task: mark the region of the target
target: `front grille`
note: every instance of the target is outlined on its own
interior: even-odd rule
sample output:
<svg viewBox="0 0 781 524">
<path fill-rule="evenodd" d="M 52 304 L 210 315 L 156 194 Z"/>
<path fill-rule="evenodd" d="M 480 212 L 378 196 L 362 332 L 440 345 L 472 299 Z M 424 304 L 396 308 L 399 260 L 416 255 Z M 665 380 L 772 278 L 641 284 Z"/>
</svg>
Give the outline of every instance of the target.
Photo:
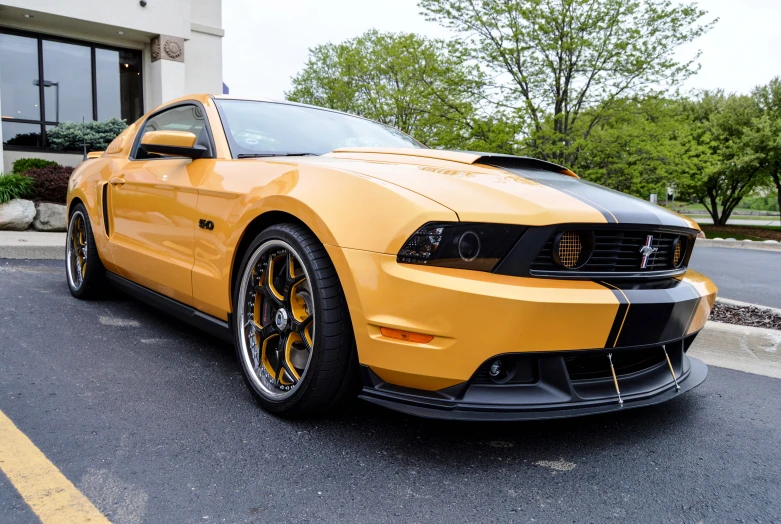
<svg viewBox="0 0 781 524">
<path fill-rule="evenodd" d="M 590 230 L 577 229 L 582 233 L 586 232 L 593 235 L 593 247 L 587 261 L 576 269 L 571 269 L 567 265 L 556 263 L 553 250 L 558 248 L 561 253 L 561 243 L 555 245 L 558 234 L 563 239 L 571 231 L 565 231 L 563 235 L 555 233 L 550 236 L 530 266 L 531 272 L 592 273 L 639 273 L 659 271 L 667 271 L 685 268 L 676 265 L 685 255 L 686 248 L 691 242 L 686 241 L 691 236 L 670 231 L 598 229 Z M 649 248 L 656 248 L 648 257 L 644 268 L 641 249 L 645 246 L 649 235 L 653 237 Z M 675 242 L 680 237 L 681 241 Z"/>
<path fill-rule="evenodd" d="M 612 378 L 609 359 L 607 353 L 601 352 L 594 354 L 584 354 L 564 357 L 564 359 L 569 376 L 572 381 Z M 643 350 L 621 351 L 612 353 L 612 358 L 615 371 L 618 377 L 638 372 L 660 364 L 665 358 L 662 347 Z"/>
</svg>

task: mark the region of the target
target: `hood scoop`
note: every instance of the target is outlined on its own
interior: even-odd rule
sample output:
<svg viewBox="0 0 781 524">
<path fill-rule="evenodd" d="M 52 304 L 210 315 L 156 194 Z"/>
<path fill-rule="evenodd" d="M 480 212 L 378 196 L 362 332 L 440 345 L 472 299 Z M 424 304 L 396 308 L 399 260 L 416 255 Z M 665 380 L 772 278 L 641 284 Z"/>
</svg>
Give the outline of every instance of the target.
<svg viewBox="0 0 781 524">
<path fill-rule="evenodd" d="M 399 155 L 450 161 L 466 164 L 477 164 L 505 168 L 533 169 L 547 171 L 578 178 L 576 174 L 564 167 L 550 162 L 533 158 L 491 153 L 464 151 L 456 151 L 420 148 L 388 148 L 352 147 L 335 149 L 331 154 L 337 156 L 341 154 L 362 154 Z"/>
</svg>

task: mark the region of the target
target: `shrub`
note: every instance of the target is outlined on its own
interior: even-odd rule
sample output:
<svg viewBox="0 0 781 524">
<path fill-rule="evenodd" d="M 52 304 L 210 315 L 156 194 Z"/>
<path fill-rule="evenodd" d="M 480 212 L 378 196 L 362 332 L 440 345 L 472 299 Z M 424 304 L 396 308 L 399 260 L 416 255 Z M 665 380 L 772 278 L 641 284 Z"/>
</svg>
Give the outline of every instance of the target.
<svg viewBox="0 0 781 524">
<path fill-rule="evenodd" d="M 28 176 L 13 173 L 5 175 L 0 174 L 0 204 L 4 203 L 17 198 L 23 198 L 29 195 L 33 188 L 34 183 L 33 179 Z"/>
<path fill-rule="evenodd" d="M 48 202 L 65 205 L 67 197 L 67 191 L 69 179 L 74 168 L 72 167 L 58 165 L 30 170 L 25 174 L 34 180 L 34 188 L 31 194 L 32 199 L 37 202 Z"/>
<path fill-rule="evenodd" d="M 81 151 L 86 140 L 88 151 L 98 151 L 105 150 L 110 142 L 127 127 L 125 121 L 113 118 L 105 121 L 71 122 L 61 123 L 47 132 L 47 139 L 49 144 L 54 150 Z"/>
<path fill-rule="evenodd" d="M 773 192 L 765 196 L 746 197 L 742 199 L 739 207 L 749 209 L 775 212 L 779 212 L 779 207 L 777 193 Z"/>
<path fill-rule="evenodd" d="M 21 158 L 13 162 L 12 167 L 12 172 L 18 174 L 22 174 L 33 168 L 41 168 L 57 166 L 57 162 L 55 162 L 37 158 Z"/>
</svg>

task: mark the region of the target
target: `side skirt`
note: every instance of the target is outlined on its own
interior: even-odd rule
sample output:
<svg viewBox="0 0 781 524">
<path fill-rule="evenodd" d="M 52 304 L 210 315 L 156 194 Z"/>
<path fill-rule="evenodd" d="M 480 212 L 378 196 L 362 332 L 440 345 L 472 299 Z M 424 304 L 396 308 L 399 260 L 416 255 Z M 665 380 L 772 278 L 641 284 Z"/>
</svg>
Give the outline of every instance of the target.
<svg viewBox="0 0 781 524">
<path fill-rule="evenodd" d="M 169 314 L 226 342 L 233 343 L 233 339 L 229 323 L 206 314 L 182 303 L 174 300 L 111 272 L 107 272 L 106 277 L 114 286 L 137 299 Z"/>
</svg>

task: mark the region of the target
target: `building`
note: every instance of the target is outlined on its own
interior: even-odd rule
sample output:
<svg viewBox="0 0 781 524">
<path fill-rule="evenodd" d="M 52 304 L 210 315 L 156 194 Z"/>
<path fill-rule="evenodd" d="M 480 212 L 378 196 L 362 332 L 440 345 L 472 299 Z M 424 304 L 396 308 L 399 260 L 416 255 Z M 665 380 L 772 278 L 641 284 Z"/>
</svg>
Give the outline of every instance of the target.
<svg viewBox="0 0 781 524">
<path fill-rule="evenodd" d="M 119 118 L 131 123 L 147 111 L 168 100 L 193 92 L 223 93 L 222 56 L 221 0 L 0 0 L 0 113 L 2 117 L 0 163 L 3 172 L 10 172 L 12 161 L 22 157 L 48 158 L 65 165 L 77 165 L 82 155 L 53 151 L 47 144 L 46 131 L 61 122 Z"/>
</svg>

